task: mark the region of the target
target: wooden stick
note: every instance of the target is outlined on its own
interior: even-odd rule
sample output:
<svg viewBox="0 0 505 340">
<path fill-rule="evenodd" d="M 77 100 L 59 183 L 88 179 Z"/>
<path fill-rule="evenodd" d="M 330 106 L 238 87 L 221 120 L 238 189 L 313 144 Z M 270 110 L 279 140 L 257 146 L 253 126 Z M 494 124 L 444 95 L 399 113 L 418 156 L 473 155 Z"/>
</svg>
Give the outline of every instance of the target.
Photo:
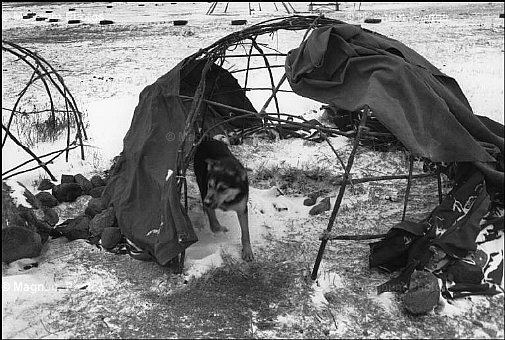
<svg viewBox="0 0 505 340">
<path fill-rule="evenodd" d="M 409 172 L 407 180 L 407 186 L 404 198 L 404 205 L 403 209 L 402 218 L 401 220 L 404 221 L 405 219 L 408 202 L 408 198 L 410 193 L 412 179 L 413 165 L 414 158 L 410 153 L 409 155 Z"/>
<path fill-rule="evenodd" d="M 442 192 L 442 182 L 441 175 L 440 164 L 437 164 L 436 167 L 437 185 L 438 192 L 439 204 L 441 204 L 443 199 Z"/>
<path fill-rule="evenodd" d="M 256 70 L 265 69 L 268 67 L 264 66 L 254 67 L 249 67 L 249 63 L 248 65 L 248 68 L 229 71 L 229 73 L 234 74 L 232 73 L 246 72 L 246 73 L 251 70 Z M 270 65 L 270 68 L 283 68 L 286 66 L 284 65 Z M 247 83 L 243 86 L 246 87 Z"/>
<path fill-rule="evenodd" d="M 8 170 L 3 173 L 2 172 L 2 177 L 3 177 L 9 173 L 31 162 L 36 161 L 36 160 L 32 158 L 18 165 L 13 168 Z M 50 152 L 46 154 L 39 156 L 40 159 L 54 154 L 59 153 L 58 157 L 60 155 L 68 149 L 69 148 L 65 148 L 63 149 L 62 149 Z M 70 149 L 74 149 L 78 147 L 80 146 L 78 145 L 76 145 L 74 141 L 74 143 Z M 46 164 L 50 163 L 50 161 L 47 161 Z M 88 145 L 87 145 L 88 147 L 90 146 Z"/>
<path fill-rule="evenodd" d="M 270 120 L 278 121 L 287 123 L 305 128 L 310 128 L 319 129 L 327 133 L 348 137 L 352 137 L 355 133 L 354 131 L 343 132 L 339 130 L 324 126 L 317 126 L 296 122 L 284 120 L 278 118 L 272 117 L 266 113 L 261 114 L 256 112 L 238 108 L 224 104 L 204 99 L 203 101 L 210 104 L 229 109 L 238 113 L 243 113 L 244 115 L 233 118 L 240 118 L 251 117 L 248 115 L 253 115 L 260 118 L 265 117 Z M 292 115 L 284 113 L 280 113 L 280 115 L 291 117 L 300 118 L 299 116 Z M 194 97 L 179 95 L 180 98 L 185 99 L 191 99 Z"/>
<path fill-rule="evenodd" d="M 274 56 L 279 56 L 284 57 L 288 55 L 284 53 L 266 53 L 262 54 L 260 53 L 258 54 L 254 54 L 246 55 L 248 54 L 232 55 L 226 55 L 226 58 L 240 58 L 255 57 Z"/>
<path fill-rule="evenodd" d="M 327 227 L 326 232 L 330 232 L 334 224 L 336 216 L 343 198 L 348 178 L 352 167 L 359 142 L 361 138 L 362 132 L 366 125 L 367 118 L 370 113 L 370 109 L 366 106 L 358 128 L 358 132 L 355 137 L 352 150 L 349 157 L 343 178 L 343 182 L 340 187 L 338 195 Z M 311 276 L 312 280 L 316 279 L 320 263 L 322 259 L 327 242 L 327 240 L 322 240 L 316 259 L 313 270 Z"/>
<path fill-rule="evenodd" d="M 56 179 L 52 174 L 45 164 L 41 161 L 37 155 L 33 153 L 30 149 L 22 144 L 7 128 L 3 123 L 2 127 L 6 133 L 13 141 L 13 142 L 19 146 L 26 152 L 36 160 L 39 164 L 48 174 L 53 181 L 56 181 Z"/>
<path fill-rule="evenodd" d="M 23 173 L 29 172 L 41 167 L 40 163 L 39 165 L 36 166 L 25 170 L 24 170 L 11 174 L 3 178 L 4 179 L 6 180 L 7 179 Z M 53 157 L 43 164 L 50 164 L 57 158 L 67 150 L 67 148 L 53 152 L 45 155 L 53 154 L 57 152 L 59 153 Z M 73 149 L 78 147 L 81 146 L 77 144 L 70 148 L 68 149 Z M 35 159 L 33 159 L 29 161 L 33 161 Z M 42 158 L 43 156 L 39 157 Z M 24 163 L 27 164 L 27 162 Z"/>
<path fill-rule="evenodd" d="M 388 234 L 380 234 L 360 235 L 333 235 L 330 233 L 323 233 L 320 237 L 319 239 L 322 240 L 366 240 L 382 238 L 386 236 Z"/>
<path fill-rule="evenodd" d="M 273 98 L 275 102 L 277 113 L 279 114 L 280 112 L 278 100 L 276 95 L 278 90 L 282 84 L 285 80 L 285 73 L 279 82 L 277 86 L 275 86 L 273 76 L 268 59 L 263 52 L 263 51 L 259 45 L 258 45 L 254 39 L 252 41 L 253 46 L 263 55 L 264 63 L 267 68 L 272 88 L 272 93 L 271 97 L 267 100 L 267 102 L 260 111 L 261 113 L 265 110 L 268 105 L 269 101 Z"/>
</svg>

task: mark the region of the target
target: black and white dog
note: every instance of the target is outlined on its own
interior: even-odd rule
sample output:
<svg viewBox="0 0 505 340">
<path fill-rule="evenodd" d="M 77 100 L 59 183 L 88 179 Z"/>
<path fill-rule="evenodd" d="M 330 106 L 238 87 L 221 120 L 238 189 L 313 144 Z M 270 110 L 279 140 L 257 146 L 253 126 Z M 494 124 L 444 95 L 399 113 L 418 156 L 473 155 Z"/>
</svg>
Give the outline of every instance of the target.
<svg viewBox="0 0 505 340">
<path fill-rule="evenodd" d="M 213 232 L 227 231 L 227 228 L 222 226 L 217 219 L 215 209 L 219 208 L 225 211 L 230 210 L 236 211 L 241 229 L 242 253 L 242 258 L 247 261 L 253 260 L 253 254 L 250 242 L 248 219 L 248 205 L 247 207 L 249 187 L 247 170 L 233 155 L 224 142 L 216 140 L 207 140 L 200 143 L 196 150 L 194 158 L 194 171 L 200 191 L 205 212 L 209 219 L 210 227 Z"/>
</svg>

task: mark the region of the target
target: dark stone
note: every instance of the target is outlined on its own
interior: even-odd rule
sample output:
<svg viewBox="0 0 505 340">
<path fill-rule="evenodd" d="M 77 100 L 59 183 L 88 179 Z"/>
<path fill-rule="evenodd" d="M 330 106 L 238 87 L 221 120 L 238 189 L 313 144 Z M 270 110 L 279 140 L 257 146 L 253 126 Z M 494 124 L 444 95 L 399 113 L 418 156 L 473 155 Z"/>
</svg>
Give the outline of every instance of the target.
<svg viewBox="0 0 505 340">
<path fill-rule="evenodd" d="M 303 201 L 303 205 L 308 206 L 312 206 L 316 203 L 316 199 L 309 197 L 308 197 Z"/>
<path fill-rule="evenodd" d="M 58 223 L 59 219 L 59 217 L 57 213 L 54 209 L 46 207 L 43 207 L 44 217 L 44 221 L 48 223 L 49 225 L 53 227 Z"/>
<path fill-rule="evenodd" d="M 52 18 L 47 21 L 49 22 L 59 22 L 59 19 L 53 18 Z"/>
<path fill-rule="evenodd" d="M 90 235 L 89 228 L 90 222 L 90 218 L 85 215 L 76 218 L 65 221 L 62 225 L 56 227 L 56 230 L 60 232 L 64 236 L 71 241 L 78 239 L 87 239 Z"/>
<path fill-rule="evenodd" d="M 111 20 L 102 20 L 98 23 L 101 25 L 109 25 L 115 23 Z"/>
<path fill-rule="evenodd" d="M 102 186 L 100 187 L 96 187 L 90 190 L 89 195 L 90 195 L 94 198 L 99 198 L 101 197 L 103 192 L 106 187 L 107 186 Z"/>
<path fill-rule="evenodd" d="M 93 190 L 93 185 L 86 177 L 81 174 L 78 174 L 74 176 L 75 182 L 80 185 L 82 189 L 84 194 L 89 194 L 89 192 L 92 188 Z"/>
<path fill-rule="evenodd" d="M 11 262 L 24 258 L 32 258 L 40 255 L 42 248 L 41 236 L 37 233 L 26 228 L 20 227 L 8 227 L 3 229 L 2 230 L 2 262 L 9 264 Z"/>
<path fill-rule="evenodd" d="M 331 206 L 329 197 L 327 197 L 322 200 L 317 205 L 312 208 L 309 212 L 310 215 L 316 215 L 322 213 L 322 212 L 330 210 Z"/>
<path fill-rule="evenodd" d="M 77 24 L 81 23 L 81 20 L 80 20 L 72 19 L 74 20 L 70 20 L 69 19 L 68 24 Z"/>
<path fill-rule="evenodd" d="M 437 306 L 440 295 L 440 290 L 436 276 L 429 272 L 425 271 L 415 271 L 412 275 L 408 292 L 405 294 L 404 301 L 405 308 L 412 314 L 417 315 L 425 314 L 433 310 Z"/>
<path fill-rule="evenodd" d="M 52 194 L 48 192 L 42 191 L 35 195 L 35 198 L 40 202 L 42 207 L 47 207 L 51 208 L 57 206 L 58 204 L 58 200 Z"/>
<path fill-rule="evenodd" d="M 98 175 L 94 175 L 90 180 L 93 185 L 93 187 L 98 187 L 105 186 L 106 184 L 102 177 Z"/>
<path fill-rule="evenodd" d="M 56 185 L 49 180 L 49 179 L 42 179 L 38 186 L 37 190 L 41 191 L 44 190 L 49 190 L 51 189 Z"/>
<path fill-rule="evenodd" d="M 74 202 L 82 193 L 82 189 L 80 185 L 76 183 L 64 183 L 53 187 L 52 192 L 53 196 L 60 202 Z"/>
<path fill-rule="evenodd" d="M 94 217 L 91 221 L 89 227 L 91 236 L 97 236 L 101 235 L 104 229 L 108 227 L 113 227 L 116 223 L 116 218 L 115 213 L 113 207 L 110 207 Z"/>
<path fill-rule="evenodd" d="M 62 174 L 60 184 L 67 183 L 75 183 L 75 177 L 72 175 L 68 175 Z"/>
<path fill-rule="evenodd" d="M 121 240 L 122 234 L 121 235 L 121 230 L 117 227 L 107 227 L 102 231 L 101 238 L 101 244 L 104 249 L 111 249 L 115 247 Z"/>
<path fill-rule="evenodd" d="M 92 218 L 96 215 L 101 213 L 106 208 L 101 198 L 92 198 L 88 203 L 88 205 L 84 213 Z"/>
<path fill-rule="evenodd" d="M 313 206 L 316 202 L 317 198 L 322 194 L 321 191 L 317 191 L 308 195 L 308 197 L 304 200 L 303 204 L 306 206 Z"/>
<path fill-rule="evenodd" d="M 46 221 L 40 220 L 37 218 L 33 210 L 33 209 L 21 206 L 19 206 L 18 209 L 20 218 L 23 219 L 23 226 L 28 229 L 32 231 L 37 232 L 41 237 L 42 243 L 45 243 L 49 237 L 50 233 L 53 228 Z"/>
<path fill-rule="evenodd" d="M 34 20 L 39 21 L 44 21 L 48 18 L 44 17 L 38 17 Z"/>
<path fill-rule="evenodd" d="M 475 264 L 471 264 L 461 260 L 457 260 L 456 262 L 448 266 L 444 271 L 446 275 L 448 280 L 452 281 L 455 283 L 480 284 L 484 276 L 483 272 L 481 267 Z"/>
<path fill-rule="evenodd" d="M 489 257 L 487 253 L 482 250 L 483 249 L 478 248 L 475 253 L 475 258 L 474 260 L 476 265 L 483 269 L 484 269 L 486 265 L 488 262 Z"/>
<path fill-rule="evenodd" d="M 174 26 L 183 26 L 187 24 L 189 22 L 186 20 L 174 20 L 173 23 Z"/>
</svg>

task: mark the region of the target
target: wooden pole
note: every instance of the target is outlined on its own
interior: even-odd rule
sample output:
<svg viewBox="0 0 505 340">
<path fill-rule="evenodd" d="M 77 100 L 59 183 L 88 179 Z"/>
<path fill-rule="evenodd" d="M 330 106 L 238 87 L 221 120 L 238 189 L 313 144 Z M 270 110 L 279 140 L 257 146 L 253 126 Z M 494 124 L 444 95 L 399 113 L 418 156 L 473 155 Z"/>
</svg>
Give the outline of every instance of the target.
<svg viewBox="0 0 505 340">
<path fill-rule="evenodd" d="M 30 149 L 22 144 L 7 128 L 3 123 L 2 127 L 7 135 L 11 138 L 13 142 L 19 146 L 37 161 L 40 167 L 42 167 L 47 173 L 50 176 L 51 180 L 56 181 L 56 178 L 55 178 L 47 167 L 45 163 L 41 161 L 39 157 L 33 153 Z"/>
<path fill-rule="evenodd" d="M 441 175 L 440 166 L 438 163 L 436 167 L 437 182 L 438 192 L 439 204 L 441 204 L 443 199 L 442 190 L 442 186 Z"/>
<path fill-rule="evenodd" d="M 340 187 L 338 195 L 327 227 L 326 232 L 330 232 L 333 226 L 341 203 L 344 195 L 347 182 L 349 175 L 351 171 L 354 160 L 361 137 L 366 124 L 367 118 L 370 113 L 370 109 L 366 106 L 363 113 L 358 130 L 355 137 L 352 150 L 349 157 L 346 168 L 343 178 L 343 182 Z M 320 246 L 313 269 L 311 276 L 312 280 L 314 280 L 317 278 L 317 274 L 324 252 L 328 240 L 323 239 Z"/>
<path fill-rule="evenodd" d="M 408 202 L 408 198 L 410 193 L 412 178 L 413 166 L 413 162 L 414 160 L 412 155 L 410 153 L 409 155 L 409 172 L 407 182 L 407 186 L 405 195 L 404 200 L 404 205 L 402 217 L 402 221 L 406 220 L 405 219 Z"/>
</svg>

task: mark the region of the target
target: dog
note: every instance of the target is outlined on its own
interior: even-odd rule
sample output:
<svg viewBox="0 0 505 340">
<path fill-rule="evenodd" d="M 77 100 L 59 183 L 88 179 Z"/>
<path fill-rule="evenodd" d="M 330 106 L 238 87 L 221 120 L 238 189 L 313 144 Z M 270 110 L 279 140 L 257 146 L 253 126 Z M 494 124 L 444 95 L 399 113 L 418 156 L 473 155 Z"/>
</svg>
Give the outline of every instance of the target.
<svg viewBox="0 0 505 340">
<path fill-rule="evenodd" d="M 248 200 L 249 186 L 247 170 L 233 155 L 224 142 L 217 140 L 207 140 L 201 142 L 197 147 L 194 157 L 194 170 L 203 203 L 204 210 L 209 220 L 211 230 L 215 233 L 221 231 L 226 232 L 228 229 L 220 224 L 216 217 L 215 209 L 220 209 L 225 211 L 232 210 L 236 211 L 241 229 L 242 257 L 245 261 L 253 261 L 253 254 L 250 241 L 248 218 L 248 208 L 247 204 Z"/>
</svg>

